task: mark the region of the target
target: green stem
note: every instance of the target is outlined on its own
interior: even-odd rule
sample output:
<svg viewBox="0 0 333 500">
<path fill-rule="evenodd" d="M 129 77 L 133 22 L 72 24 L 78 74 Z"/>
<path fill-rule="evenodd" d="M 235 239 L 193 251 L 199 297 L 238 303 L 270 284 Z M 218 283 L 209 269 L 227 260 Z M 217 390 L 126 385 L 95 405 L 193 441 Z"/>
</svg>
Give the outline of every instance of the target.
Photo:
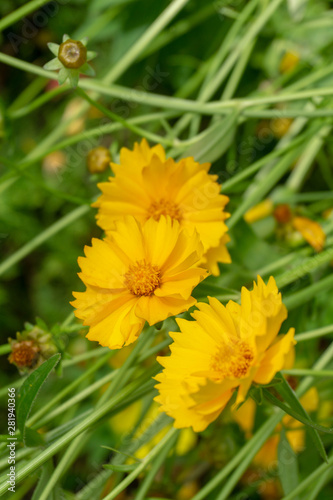
<svg viewBox="0 0 333 500">
<path fill-rule="evenodd" d="M 222 66 L 206 91 L 205 95 L 213 95 L 224 80 L 245 49 L 249 46 L 256 37 L 279 6 L 282 4 L 283 0 L 271 0 L 269 4 L 256 19 L 246 32 L 242 39 L 235 46 L 233 50 Z"/>
<path fill-rule="evenodd" d="M 55 97 L 62 94 L 68 90 L 70 86 L 64 85 L 56 88 L 52 90 L 46 92 L 40 96 L 30 103 L 21 108 L 13 110 L 8 112 L 8 117 L 11 119 L 15 119 L 20 118 L 34 111 L 44 104 L 51 100 Z"/>
<path fill-rule="evenodd" d="M 151 484 L 154 480 L 159 470 L 166 459 L 169 453 L 175 444 L 178 437 L 177 433 L 174 433 L 169 440 L 165 444 L 164 448 L 161 448 L 159 453 L 156 458 L 149 472 L 141 484 L 139 489 L 134 499 L 135 500 L 145 500 L 147 494 Z"/>
<path fill-rule="evenodd" d="M 322 377 L 333 377 L 333 371 L 331 370 L 323 370 L 303 369 L 292 369 L 288 370 L 282 370 L 282 373 L 285 374 L 297 376 L 303 376 Z"/>
<path fill-rule="evenodd" d="M 68 444 L 76 437 L 96 423 L 118 404 L 127 397 L 132 395 L 135 390 L 140 389 L 144 382 L 149 381 L 151 377 L 155 375 L 160 368 L 155 366 L 154 366 L 136 380 L 129 384 L 117 394 L 108 401 L 102 406 L 94 411 L 86 417 L 77 425 L 45 449 L 34 459 L 29 462 L 17 471 L 16 478 L 17 483 L 27 477 L 61 449 Z M 0 495 L 7 491 L 7 481 L 5 480 L 0 486 Z M 155 382 L 152 382 L 150 389 L 146 388 L 149 392 Z"/>
<path fill-rule="evenodd" d="M 295 158 L 299 155 L 299 148 L 295 148 L 282 157 L 279 162 L 275 165 L 265 177 L 259 181 L 248 196 L 243 201 L 232 215 L 227 224 L 229 228 L 233 227 L 249 208 L 260 202 L 263 198 L 275 185 L 283 176 L 287 172 Z"/>
<path fill-rule="evenodd" d="M 112 500 L 116 498 L 128 485 L 130 485 L 147 466 L 164 448 L 168 442 L 174 438 L 179 432 L 179 430 L 173 427 L 147 455 L 137 467 L 119 484 L 112 490 L 110 494 L 105 497 L 104 496 L 104 500 Z"/>
<path fill-rule="evenodd" d="M 314 297 L 319 293 L 328 290 L 333 287 L 333 274 L 332 274 L 324 278 L 317 282 L 307 287 L 306 288 L 284 298 L 284 302 L 288 310 L 294 309 L 296 307 L 310 300 Z"/>
<path fill-rule="evenodd" d="M 95 100 L 91 99 L 81 88 L 77 88 L 75 92 L 93 106 L 102 112 L 102 113 L 113 121 L 120 123 L 123 127 L 128 129 L 138 135 L 154 142 L 164 144 L 171 147 L 174 145 L 172 141 L 138 127 L 128 122 L 109 110 Z"/>
<path fill-rule="evenodd" d="M 332 130 L 332 125 L 324 125 L 319 131 L 311 140 L 305 149 L 294 168 L 290 175 L 288 180 L 285 186 L 294 191 L 298 191 L 302 186 L 305 180 L 309 170 L 311 169 L 314 163 L 315 158 L 319 151 L 322 147 L 324 140 Z"/>
<path fill-rule="evenodd" d="M 152 41 L 170 22 L 189 1 L 190 0 L 173 0 L 167 7 L 132 46 L 128 52 L 120 58 L 120 59 L 112 68 L 104 79 L 105 83 L 110 83 L 116 81 L 134 62 L 141 53 L 150 45 Z"/>
<path fill-rule="evenodd" d="M 113 353 L 114 352 L 110 351 L 102 358 L 98 360 L 87 369 L 81 376 L 77 378 L 71 383 L 67 386 L 61 391 L 57 393 L 55 397 L 50 401 L 42 406 L 39 411 L 33 414 L 33 416 L 28 420 L 27 425 L 30 427 L 44 415 L 48 413 L 52 407 L 64 398 L 68 394 L 69 394 L 94 373 L 109 360 Z"/>
<path fill-rule="evenodd" d="M 312 272 L 323 265 L 329 263 L 333 258 L 333 247 L 330 248 L 319 253 L 313 257 L 306 259 L 304 259 L 302 263 L 290 270 L 276 277 L 276 282 L 279 289 L 297 280 L 303 276 Z"/>
<path fill-rule="evenodd" d="M 268 119 L 281 118 L 293 118 L 304 117 L 308 118 L 333 117 L 333 110 L 328 108 L 327 109 L 309 110 L 303 108 L 299 109 L 289 108 L 291 109 L 285 109 L 253 110 L 244 109 L 240 114 L 249 118 L 264 118 Z"/>
<path fill-rule="evenodd" d="M 260 428 L 257 432 L 242 448 L 228 463 L 224 468 L 220 471 L 194 496 L 192 500 L 202 500 L 207 497 L 210 492 L 211 492 L 225 480 L 238 465 L 244 463 L 246 460 L 246 468 L 242 467 L 245 471 L 252 458 L 260 449 L 271 434 L 276 426 L 279 422 L 284 414 L 285 413 L 280 410 L 267 420 Z M 249 453 L 251 453 L 251 459 L 248 460 Z"/>
<path fill-rule="evenodd" d="M 9 353 L 11 352 L 11 348 L 10 344 L 4 344 L 0 346 L 0 355 L 4 355 Z"/>
<path fill-rule="evenodd" d="M 221 471 L 217 473 L 215 477 L 208 482 L 192 500 L 202 500 L 222 482 L 229 476 L 230 478 L 221 492 L 219 497 L 216 497 L 216 500 L 221 500 L 228 497 L 223 496 L 229 494 L 251 462 L 253 458 L 268 438 L 272 433 L 284 414 L 281 410 L 277 410 L 276 414 L 270 417 L 260 428 L 256 433 L 242 448 Z M 333 342 L 330 347 L 325 351 L 313 367 L 314 370 L 321 370 L 330 362 L 333 356 Z M 296 392 L 299 398 L 310 388 L 313 383 L 313 378 L 307 377 L 300 384 Z M 237 468 L 230 477 L 230 474 L 237 466 Z"/>
<path fill-rule="evenodd" d="M 299 342 L 310 340 L 317 338 L 321 338 L 323 336 L 328 334 L 333 333 L 333 324 L 321 328 L 302 333 L 295 335 L 295 339 L 298 343 Z"/>
<path fill-rule="evenodd" d="M 101 356 L 106 353 L 110 350 L 106 347 L 98 347 L 87 352 L 73 357 L 73 358 L 62 361 L 62 365 L 65 369 L 66 368 L 75 364 L 88 360 L 92 358 Z"/>
<path fill-rule="evenodd" d="M 300 145 L 314 135 L 312 131 L 307 131 L 284 146 L 273 151 L 257 161 L 242 171 L 234 175 L 223 183 L 223 193 L 227 193 L 230 192 L 231 188 L 256 173 L 262 167 L 272 160 L 277 158 L 283 154 L 291 150 Z"/>
<path fill-rule="evenodd" d="M 0 22 L 0 32 L 9 26 L 20 20 L 41 7 L 46 4 L 47 4 L 49 0 L 32 0 L 16 10 L 12 12 L 3 18 Z"/>
<path fill-rule="evenodd" d="M 30 253 L 36 248 L 43 243 L 76 220 L 81 217 L 85 214 L 89 212 L 90 208 L 88 205 L 84 205 L 77 208 L 50 226 L 30 241 L 24 245 L 18 250 L 4 261 L 0 266 L 0 275 L 4 273 L 12 266 L 16 264 Z"/>
</svg>

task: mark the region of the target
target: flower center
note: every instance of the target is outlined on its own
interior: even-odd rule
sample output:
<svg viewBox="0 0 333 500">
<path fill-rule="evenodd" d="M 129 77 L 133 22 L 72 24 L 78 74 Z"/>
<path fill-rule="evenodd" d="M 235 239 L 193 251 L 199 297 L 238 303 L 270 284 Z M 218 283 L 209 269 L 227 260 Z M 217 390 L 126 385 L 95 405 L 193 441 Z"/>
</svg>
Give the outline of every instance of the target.
<svg viewBox="0 0 333 500">
<path fill-rule="evenodd" d="M 153 217 L 157 222 L 162 215 L 169 216 L 173 219 L 180 221 L 182 217 L 181 211 L 177 204 L 171 201 L 170 201 L 163 198 L 158 201 L 154 201 L 150 206 L 148 210 L 148 218 Z"/>
<path fill-rule="evenodd" d="M 230 377 L 240 378 L 245 376 L 254 358 L 253 351 L 247 343 L 236 338 L 231 338 L 228 343 L 221 346 L 212 359 L 211 366 L 212 370 L 219 374 L 219 379 Z"/>
<path fill-rule="evenodd" d="M 157 266 L 153 266 L 149 263 L 146 263 L 144 259 L 143 261 L 139 261 L 134 265 L 130 266 L 127 272 L 124 276 L 125 280 L 125 284 L 131 293 L 137 296 L 149 296 L 153 294 L 154 290 L 160 286 L 161 280 L 161 272 Z"/>
</svg>

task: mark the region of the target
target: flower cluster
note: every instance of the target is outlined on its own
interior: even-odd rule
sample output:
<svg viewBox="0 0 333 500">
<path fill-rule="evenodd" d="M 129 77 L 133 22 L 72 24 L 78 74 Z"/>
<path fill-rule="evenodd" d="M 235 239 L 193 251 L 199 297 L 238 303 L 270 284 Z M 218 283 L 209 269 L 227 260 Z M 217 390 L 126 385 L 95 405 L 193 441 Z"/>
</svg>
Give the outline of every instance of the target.
<svg viewBox="0 0 333 500">
<path fill-rule="evenodd" d="M 97 223 L 106 233 L 105 239 L 92 239 L 92 246 L 85 247 L 85 256 L 78 259 L 81 269 L 80 278 L 86 286 L 86 291 L 74 293 L 75 314 L 90 328 L 86 337 L 114 350 L 135 342 L 147 321 L 151 325 L 186 311 L 197 303 L 191 292 L 208 274 L 219 275 L 219 262 L 229 263 L 231 259 L 225 245 L 229 240 L 225 221 L 229 215 L 224 211 L 228 198 L 222 194 L 216 176 L 208 174 L 210 164 L 200 164 L 192 158 L 184 158 L 178 162 L 167 158 L 161 145 L 150 148 L 145 140 L 135 145 L 133 151 L 123 148 L 120 154 L 120 165 L 111 163 L 114 176 L 99 185 L 102 193 L 93 206 L 98 208 Z M 268 384 L 283 366 L 286 357 L 294 344 L 294 330 L 290 329 L 286 335 L 277 337 L 282 323 L 287 318 L 287 312 L 272 276 L 266 286 L 259 276 L 252 292 L 242 288 L 241 305 L 230 300 L 225 308 L 216 298 L 209 298 L 209 304 L 199 303 L 191 321 L 177 318 L 180 332 L 170 334 L 174 340 L 169 357 L 157 358 L 165 370 L 157 376 L 159 395 L 156 399 L 166 413 L 175 419 L 175 426 L 179 428 L 192 427 L 194 431 L 202 431 L 218 416 L 237 391 L 235 406 L 244 402 L 251 384 Z"/>
<path fill-rule="evenodd" d="M 97 217 L 97 224 L 108 233 L 113 230 L 116 221 L 127 215 L 133 216 L 142 224 L 151 217 L 157 221 L 163 216 L 170 216 L 172 220 L 179 222 L 180 226 L 191 230 L 196 229 L 204 248 L 203 262 L 214 276 L 219 274 L 218 262 L 225 263 L 231 263 L 230 256 L 226 248 L 226 244 L 230 239 L 227 233 L 227 228 L 225 221 L 229 215 L 224 209 L 229 200 L 227 196 L 221 194 L 221 186 L 216 182 L 217 176 L 208 174 L 210 164 L 206 163 L 202 164 L 195 162 L 192 157 L 185 158 L 176 163 L 172 158 L 166 159 L 165 151 L 161 145 L 150 148 L 144 138 L 140 144 L 135 144 L 133 152 L 124 147 L 120 154 L 120 165 L 112 163 L 112 169 L 115 175 L 106 182 L 98 185 L 101 190 L 102 194 L 94 205 L 99 209 Z"/>
</svg>

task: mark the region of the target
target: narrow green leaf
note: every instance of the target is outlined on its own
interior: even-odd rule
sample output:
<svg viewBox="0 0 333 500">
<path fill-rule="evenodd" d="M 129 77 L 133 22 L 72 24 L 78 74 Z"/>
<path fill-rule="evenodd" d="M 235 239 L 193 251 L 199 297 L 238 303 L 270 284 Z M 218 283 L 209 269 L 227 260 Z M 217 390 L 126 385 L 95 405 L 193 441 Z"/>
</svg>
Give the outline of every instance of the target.
<svg viewBox="0 0 333 500">
<path fill-rule="evenodd" d="M 276 390 L 289 405 L 293 409 L 302 416 L 305 417 L 311 424 L 311 420 L 307 412 L 299 400 L 296 394 L 281 373 L 277 373 L 276 379 L 281 380 L 281 384 L 276 387 Z M 324 446 L 320 437 L 317 431 L 310 425 L 308 429 L 309 434 L 314 443 L 323 459 L 326 461 L 328 460 L 326 452 Z"/>
<path fill-rule="evenodd" d="M 47 45 L 50 51 L 57 57 L 58 55 L 60 45 L 59 45 L 55 43 L 50 42 L 48 43 L 47 44 Z"/>
<path fill-rule="evenodd" d="M 224 119 L 219 120 L 202 133 L 200 134 L 200 138 L 192 145 L 187 148 L 181 156 L 184 157 L 193 156 L 197 162 L 202 160 L 212 162 L 221 157 L 228 147 L 233 139 L 237 123 L 237 119 L 239 114 L 238 110 L 234 110 L 229 116 Z"/>
<path fill-rule="evenodd" d="M 42 468 L 42 472 L 38 483 L 35 489 L 32 497 L 31 500 L 38 500 L 43 491 L 47 484 L 50 477 L 53 472 L 54 467 L 53 466 L 52 460 L 47 461 Z M 52 498 L 50 494 L 49 499 L 51 499 Z"/>
<path fill-rule="evenodd" d="M 319 439 L 315 438 L 313 433 L 311 434 L 312 430 L 319 431 L 330 434 L 333 434 L 333 430 L 324 427 L 313 422 L 302 416 L 298 413 L 282 402 L 274 396 L 266 389 L 264 389 L 263 393 L 267 400 L 284 411 L 295 419 L 306 425 L 310 435 L 311 435 L 320 454 L 325 461 L 327 461 L 327 456 L 321 440 L 317 433 Z"/>
<path fill-rule="evenodd" d="M 297 457 L 295 453 L 291 447 L 286 435 L 285 431 L 286 430 L 282 429 L 280 435 L 280 439 L 278 447 L 278 469 L 280 481 L 285 495 L 289 494 L 297 487 L 299 483 L 298 472 L 298 464 Z M 298 500 L 298 496 L 294 498 Z"/>
<path fill-rule="evenodd" d="M 47 70 L 57 70 L 63 67 L 61 63 L 58 59 L 59 58 L 54 58 L 48 62 L 42 67 Z"/>
<path fill-rule="evenodd" d="M 104 464 L 103 466 L 105 469 L 109 469 L 116 472 L 130 472 L 134 470 L 137 466 L 137 464 L 126 464 L 118 465 L 108 464 Z"/>
<path fill-rule="evenodd" d="M 25 439 L 25 424 L 30 412 L 35 399 L 41 387 L 50 373 L 59 361 L 62 356 L 58 353 L 57 353 L 46 361 L 28 376 L 21 387 L 17 397 L 18 404 L 17 405 L 17 425 L 24 439 Z"/>
</svg>

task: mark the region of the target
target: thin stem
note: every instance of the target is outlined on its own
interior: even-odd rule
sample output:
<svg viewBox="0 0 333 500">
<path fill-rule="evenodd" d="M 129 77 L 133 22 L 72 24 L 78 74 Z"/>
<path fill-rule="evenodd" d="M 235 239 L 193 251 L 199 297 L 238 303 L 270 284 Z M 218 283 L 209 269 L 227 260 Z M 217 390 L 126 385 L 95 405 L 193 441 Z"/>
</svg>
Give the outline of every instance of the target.
<svg viewBox="0 0 333 500">
<path fill-rule="evenodd" d="M 116 81 L 132 64 L 143 51 L 152 41 L 170 22 L 189 1 L 190 0 L 173 0 L 168 6 L 143 34 L 132 46 L 128 52 L 120 58 L 120 59 L 112 68 L 104 79 L 105 83 L 110 83 Z"/>
<path fill-rule="evenodd" d="M 146 371 L 146 373 L 133 382 L 129 384 L 101 407 L 95 410 L 86 417 L 77 425 L 54 442 L 40 453 L 37 457 L 26 464 L 19 470 L 17 471 L 16 478 L 17 483 L 29 475 L 38 468 L 61 449 L 72 441 L 77 436 L 89 428 L 103 417 L 113 408 L 118 404 L 122 402 L 126 397 L 131 396 L 136 389 L 140 389 L 144 382 L 149 381 L 151 377 L 155 375 L 158 371 L 156 365 Z M 5 482 L 0 485 L 0 495 L 7 491 L 7 482 Z M 154 382 L 151 382 L 149 390 L 147 387 L 147 392 L 151 391 Z"/>
<path fill-rule="evenodd" d="M 301 342 L 314 339 L 316 338 L 320 338 L 325 335 L 327 335 L 331 333 L 333 333 L 333 324 L 324 327 L 295 335 L 295 339 L 297 342 Z"/>
<path fill-rule="evenodd" d="M 0 355 L 4 355 L 9 353 L 11 352 L 11 348 L 10 344 L 4 344 L 0 346 Z"/>
<path fill-rule="evenodd" d="M 110 351 L 102 358 L 98 360 L 87 369 L 81 376 L 77 378 L 71 383 L 65 387 L 62 391 L 58 392 L 52 400 L 42 406 L 39 411 L 33 414 L 33 416 L 28 420 L 27 425 L 30 427 L 40 419 L 45 414 L 49 413 L 50 409 L 63 399 L 66 395 L 71 393 L 75 389 L 84 381 L 88 378 L 107 362 L 114 353 Z"/>
<path fill-rule="evenodd" d="M 333 371 L 331 370 L 324 370 L 304 369 L 288 369 L 290 370 L 285 369 L 287 370 L 282 370 L 281 373 L 296 376 L 301 376 L 322 377 L 333 377 Z"/>
<path fill-rule="evenodd" d="M 172 428 L 160 441 L 147 455 L 139 465 L 119 484 L 112 490 L 110 494 L 105 497 L 104 500 L 112 500 L 116 498 L 125 488 L 133 482 L 136 478 L 147 466 L 161 451 L 165 446 L 179 431 L 178 429 Z"/>
<path fill-rule="evenodd" d="M 69 85 L 65 85 L 54 88 L 54 89 L 46 92 L 28 104 L 18 109 L 13 110 L 8 112 L 8 117 L 11 119 L 15 119 L 20 118 L 38 109 L 38 108 L 54 98 L 55 97 L 64 93 L 69 89 Z"/>
<path fill-rule="evenodd" d="M 330 262 L 333 258 L 333 247 L 328 249 L 321 252 L 313 257 L 306 259 L 299 265 L 289 271 L 277 276 L 276 280 L 278 288 L 281 288 L 295 281 L 305 275 L 310 273 L 319 267 Z"/>
<path fill-rule="evenodd" d="M 143 481 L 134 499 L 135 500 L 145 500 L 145 497 L 149 490 L 150 486 L 162 465 L 166 459 L 169 453 L 174 446 L 178 437 L 177 433 L 174 433 L 169 440 L 166 442 L 164 447 L 160 449 L 160 451 L 155 460 L 149 472 Z"/>
<path fill-rule="evenodd" d="M 128 129 L 138 135 L 146 138 L 156 143 L 160 143 L 169 146 L 173 146 L 173 142 L 165 138 L 147 131 L 128 122 L 106 108 L 105 107 L 89 97 L 82 89 L 78 88 L 77 87 L 76 91 L 80 96 L 93 106 L 98 109 L 113 121 L 117 122 L 123 125 L 123 127 Z"/>
<path fill-rule="evenodd" d="M 88 205 L 84 205 L 75 209 L 71 212 L 60 219 L 43 231 L 38 235 L 27 243 L 5 260 L 0 266 L 0 275 L 4 273 L 12 266 L 16 264 L 30 253 L 36 248 L 43 243 L 76 220 L 81 217 L 85 214 L 89 212 L 90 208 Z"/>
<path fill-rule="evenodd" d="M 0 32 L 12 24 L 27 16 L 27 15 L 45 5 L 50 0 L 32 0 L 16 10 L 12 12 L 3 18 L 0 22 Z"/>
<path fill-rule="evenodd" d="M 288 310 L 294 309 L 296 307 L 310 300 L 314 297 L 321 292 L 326 291 L 333 287 L 333 274 L 332 274 L 311 285 L 306 288 L 284 298 L 284 302 Z"/>
</svg>

